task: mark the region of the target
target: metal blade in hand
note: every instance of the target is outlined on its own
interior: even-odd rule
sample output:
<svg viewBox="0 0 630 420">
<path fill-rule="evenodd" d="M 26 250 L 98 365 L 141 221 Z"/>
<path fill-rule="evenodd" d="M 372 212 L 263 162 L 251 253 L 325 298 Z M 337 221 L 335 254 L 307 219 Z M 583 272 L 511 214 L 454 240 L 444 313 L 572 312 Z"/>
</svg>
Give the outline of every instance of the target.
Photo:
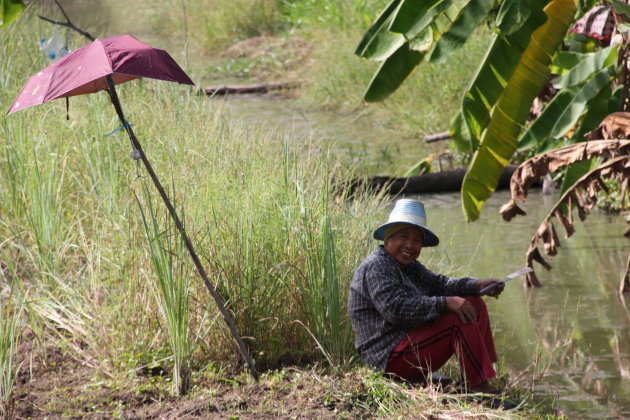
<svg viewBox="0 0 630 420">
<path fill-rule="evenodd" d="M 521 269 L 506 276 L 499 281 L 502 282 L 506 282 L 515 278 L 526 274 L 533 271 L 531 267 L 525 267 Z"/>
<path fill-rule="evenodd" d="M 496 283 L 491 284 L 482 289 L 479 293 L 482 295 L 487 292 L 491 290 L 499 284 L 504 283 L 515 278 L 526 274 L 533 271 L 531 267 L 525 267 L 521 269 L 506 276 L 500 280 Z"/>
</svg>

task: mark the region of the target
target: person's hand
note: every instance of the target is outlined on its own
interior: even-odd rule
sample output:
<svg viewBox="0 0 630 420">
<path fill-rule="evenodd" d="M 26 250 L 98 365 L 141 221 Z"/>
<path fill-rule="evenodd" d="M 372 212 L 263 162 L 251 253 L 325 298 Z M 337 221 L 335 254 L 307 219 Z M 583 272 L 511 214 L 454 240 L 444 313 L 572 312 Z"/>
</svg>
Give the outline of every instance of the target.
<svg viewBox="0 0 630 420">
<path fill-rule="evenodd" d="M 469 301 L 464 298 L 455 296 L 446 296 L 447 306 L 447 310 L 458 315 L 463 323 L 472 323 L 476 322 L 476 313 L 472 305 Z"/>
<path fill-rule="evenodd" d="M 477 290 L 480 291 L 484 288 L 494 283 L 498 283 L 497 285 L 484 294 L 486 295 L 498 298 L 498 297 L 503 291 L 505 287 L 505 283 L 501 282 L 497 279 L 491 278 L 481 279 L 477 282 Z"/>
</svg>

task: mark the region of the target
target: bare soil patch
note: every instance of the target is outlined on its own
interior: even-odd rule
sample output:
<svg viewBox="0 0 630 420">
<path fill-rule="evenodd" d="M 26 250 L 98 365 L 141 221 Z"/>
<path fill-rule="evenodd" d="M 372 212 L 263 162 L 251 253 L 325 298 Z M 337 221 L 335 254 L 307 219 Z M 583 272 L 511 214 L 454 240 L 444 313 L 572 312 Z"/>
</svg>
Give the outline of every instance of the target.
<svg viewBox="0 0 630 420">
<path fill-rule="evenodd" d="M 59 348 L 49 347 L 44 351 L 31 352 L 31 342 L 23 342 L 20 351 L 24 361 L 18 375 L 15 391 L 15 413 L 17 419 L 46 418 L 107 419 L 112 418 L 143 419 L 218 418 L 263 419 L 290 418 L 316 418 L 327 419 L 372 417 L 373 411 L 356 403 L 368 398 L 367 391 L 363 388 L 361 379 L 355 374 L 321 375 L 293 368 L 264 375 L 257 384 L 245 374 L 233 378 L 207 377 L 201 376 L 193 379 L 193 391 L 188 395 L 178 398 L 169 394 L 167 378 L 146 376 L 141 373 L 126 380 L 103 379 L 95 369 L 65 354 Z"/>
</svg>

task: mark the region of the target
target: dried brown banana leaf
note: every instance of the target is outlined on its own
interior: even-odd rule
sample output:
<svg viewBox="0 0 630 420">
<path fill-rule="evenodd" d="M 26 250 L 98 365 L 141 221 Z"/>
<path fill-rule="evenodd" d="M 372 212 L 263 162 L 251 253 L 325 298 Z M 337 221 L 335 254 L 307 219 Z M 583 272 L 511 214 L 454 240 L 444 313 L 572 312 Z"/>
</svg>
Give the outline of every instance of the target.
<svg viewBox="0 0 630 420">
<path fill-rule="evenodd" d="M 585 134 L 585 137 L 590 140 L 605 139 L 625 139 L 630 138 L 630 113 L 626 112 L 617 112 L 611 114 L 604 118 L 604 119 L 596 129 Z"/>
<path fill-rule="evenodd" d="M 554 172 L 559 168 L 570 165 L 576 162 L 594 157 L 602 157 L 606 159 L 610 159 L 622 155 L 630 155 L 630 140 L 597 140 L 568 146 L 540 155 L 534 157 L 522 163 L 512 175 L 510 185 L 512 199 L 526 200 L 529 189 L 534 182 L 548 173 Z"/>
<path fill-rule="evenodd" d="M 630 174 L 624 169 L 630 156 L 622 156 L 608 161 L 586 174 L 577 181 L 563 194 L 540 224 L 531 242 L 526 255 L 527 265 L 533 269 L 533 261 L 540 262 L 548 271 L 551 267 L 541 254 L 538 246 L 542 242 L 546 254 L 553 257 L 557 252 L 557 248 L 560 244 L 551 219 L 556 216 L 566 231 L 568 237 L 575 232 L 571 211 L 568 212 L 568 217 L 564 216 L 563 209 L 564 205 L 570 210 L 574 205 L 577 209 L 581 220 L 585 219 L 597 201 L 597 195 L 604 185 L 603 179 L 619 178 L 622 184 L 629 182 Z M 534 274 L 527 279 L 528 285 L 536 285 L 538 278 Z M 630 229 L 630 212 L 627 221 Z"/>
</svg>

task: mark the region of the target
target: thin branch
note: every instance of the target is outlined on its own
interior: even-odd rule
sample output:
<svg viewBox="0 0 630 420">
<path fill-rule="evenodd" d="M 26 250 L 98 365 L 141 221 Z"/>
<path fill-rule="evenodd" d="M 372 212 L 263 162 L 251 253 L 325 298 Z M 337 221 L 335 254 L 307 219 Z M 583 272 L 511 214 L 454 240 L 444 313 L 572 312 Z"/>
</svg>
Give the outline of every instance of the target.
<svg viewBox="0 0 630 420">
<path fill-rule="evenodd" d="M 56 5 L 58 6 L 65 18 L 66 22 L 54 20 L 40 15 L 38 15 L 39 18 L 47 22 L 58 25 L 67 27 L 76 31 L 87 38 L 91 41 L 94 41 L 95 39 L 91 34 L 79 28 L 72 23 L 69 17 L 61 5 L 58 0 L 55 0 Z"/>
<path fill-rule="evenodd" d="M 61 5 L 58 0 L 54 0 L 56 5 L 57 5 L 66 19 L 67 22 L 70 23 L 70 19 L 68 15 L 65 11 Z"/>
</svg>

